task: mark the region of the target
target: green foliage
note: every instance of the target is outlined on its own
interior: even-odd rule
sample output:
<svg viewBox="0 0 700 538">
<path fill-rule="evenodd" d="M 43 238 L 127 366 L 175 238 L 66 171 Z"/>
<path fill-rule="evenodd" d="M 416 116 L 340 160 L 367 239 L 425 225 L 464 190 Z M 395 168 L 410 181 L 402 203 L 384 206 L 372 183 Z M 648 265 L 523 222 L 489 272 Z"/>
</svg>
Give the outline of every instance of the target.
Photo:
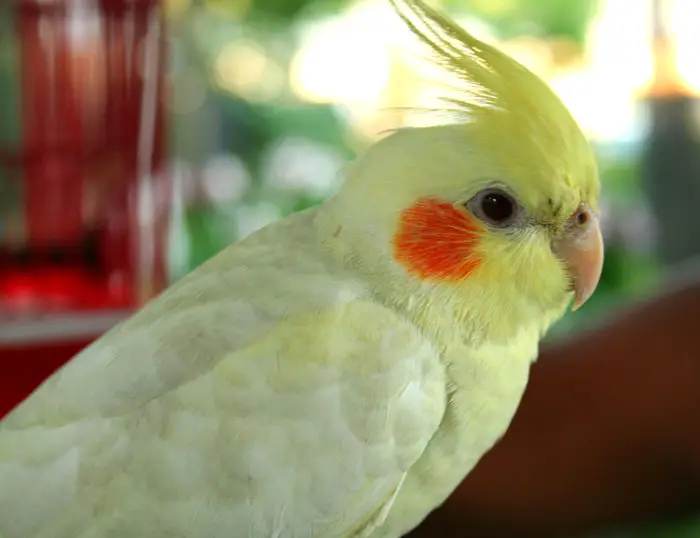
<svg viewBox="0 0 700 538">
<path fill-rule="evenodd" d="M 6 8 L 0 8 L 0 137 L 0 146 L 5 151 L 18 143 L 20 102 L 19 89 L 19 50 L 17 44 L 12 15 L 12 11 Z"/>
<path fill-rule="evenodd" d="M 700 518 L 694 518 L 673 524 L 661 526 L 652 530 L 645 532 L 640 532 L 638 538 L 697 538 L 700 534 Z"/>
<path fill-rule="evenodd" d="M 525 32 L 546 36 L 556 36 L 570 39 L 576 42 L 582 42 L 586 28 L 596 8 L 597 0 L 443 0 L 438 3 L 449 9 L 465 10 L 493 25 L 505 36 L 515 36 Z M 219 12 L 241 17 L 249 24 L 264 25 L 271 27 L 287 25 L 297 18 L 339 12 L 353 0 L 198 0 L 209 7 Z"/>
<path fill-rule="evenodd" d="M 278 27 L 287 25 L 302 16 L 324 13 L 337 13 L 347 4 L 349 0 L 199 0 L 209 8 L 220 13 L 242 18 L 246 23 L 256 25 L 264 25 L 270 27 Z"/>
<path fill-rule="evenodd" d="M 479 18 L 492 24 L 506 37 L 518 35 L 524 32 L 534 32 L 539 35 L 560 37 L 567 38 L 579 43 L 583 41 L 586 29 L 596 8 L 597 0 L 444 0 L 443 4 L 447 7 L 466 10 Z"/>
<path fill-rule="evenodd" d="M 6 7 L 0 7 L 0 147 L 3 157 L 7 154 L 14 154 L 19 145 L 20 130 L 19 126 L 21 105 L 19 83 L 19 51 L 16 43 L 14 22 L 11 16 L 12 11 Z M 18 180 L 16 169 L 9 169 L 0 162 L 0 243 L 5 232 L 3 219 L 15 212 L 20 199 L 21 185 Z"/>
</svg>

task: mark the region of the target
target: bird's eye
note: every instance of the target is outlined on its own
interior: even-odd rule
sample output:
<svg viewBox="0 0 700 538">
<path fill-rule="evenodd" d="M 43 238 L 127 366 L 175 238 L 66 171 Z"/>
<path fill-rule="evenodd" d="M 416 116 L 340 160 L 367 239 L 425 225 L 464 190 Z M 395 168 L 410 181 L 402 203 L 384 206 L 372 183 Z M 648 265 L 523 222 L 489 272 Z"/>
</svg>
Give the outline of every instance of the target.
<svg viewBox="0 0 700 538">
<path fill-rule="evenodd" d="M 489 224 L 496 226 L 507 226 L 513 222 L 517 216 L 519 207 L 517 203 L 511 195 L 499 189 L 488 189 L 479 193 L 467 203 L 467 208 L 478 218 Z"/>
</svg>

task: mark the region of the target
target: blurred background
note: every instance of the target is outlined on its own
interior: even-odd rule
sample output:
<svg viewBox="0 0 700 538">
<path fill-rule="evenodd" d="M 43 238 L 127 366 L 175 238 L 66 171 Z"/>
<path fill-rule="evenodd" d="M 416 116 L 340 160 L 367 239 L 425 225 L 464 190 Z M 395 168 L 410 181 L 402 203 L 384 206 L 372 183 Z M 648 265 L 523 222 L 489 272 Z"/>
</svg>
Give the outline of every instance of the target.
<svg viewBox="0 0 700 538">
<path fill-rule="evenodd" d="M 3 0 L 0 10 L 0 355 L 5 383 L 0 400 L 0 415 L 72 354 L 159 291 L 226 246 L 274 220 L 322 201 L 334 191 L 342 164 L 393 127 L 432 124 L 441 119 L 409 108 L 435 106 L 435 86 L 442 80 L 385 0 Z M 693 0 L 443 0 L 442 7 L 478 37 L 499 46 L 548 81 L 576 117 L 596 148 L 604 190 L 605 267 L 598 291 L 584 309 L 566 317 L 553 333 L 553 339 L 597 322 L 629 301 L 654 293 L 667 270 L 700 253 L 700 236 L 695 218 L 700 202 L 700 123 L 699 1 Z M 700 536 L 700 525 L 661 530 L 663 536 Z"/>
</svg>

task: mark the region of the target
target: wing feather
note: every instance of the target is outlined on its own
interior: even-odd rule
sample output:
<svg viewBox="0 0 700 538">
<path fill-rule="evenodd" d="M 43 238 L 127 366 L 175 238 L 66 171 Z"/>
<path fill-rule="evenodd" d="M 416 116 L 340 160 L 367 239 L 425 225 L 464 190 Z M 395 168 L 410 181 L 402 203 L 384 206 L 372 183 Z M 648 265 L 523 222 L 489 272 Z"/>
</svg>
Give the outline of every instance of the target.
<svg viewBox="0 0 700 538">
<path fill-rule="evenodd" d="M 213 538 L 228 535 L 256 537 L 327 538 L 353 535 L 374 522 L 408 470 L 423 451 L 440 422 L 445 405 L 444 374 L 432 348 L 414 327 L 383 307 L 363 299 L 339 300 L 337 288 L 331 305 L 320 306 L 336 284 L 315 277 L 317 299 L 304 296 L 304 307 L 275 320 L 264 292 L 276 293 L 270 286 L 256 289 L 263 300 L 255 302 L 249 283 L 234 304 L 246 305 L 250 315 L 244 319 L 231 314 L 231 302 L 212 300 L 207 308 L 187 304 L 181 299 L 202 283 L 187 282 L 172 294 L 97 342 L 74 364 L 60 372 L 0 425 L 0 538 L 122 538 L 126 536 Z M 165 307 L 179 302 L 182 308 L 169 313 Z"/>
</svg>

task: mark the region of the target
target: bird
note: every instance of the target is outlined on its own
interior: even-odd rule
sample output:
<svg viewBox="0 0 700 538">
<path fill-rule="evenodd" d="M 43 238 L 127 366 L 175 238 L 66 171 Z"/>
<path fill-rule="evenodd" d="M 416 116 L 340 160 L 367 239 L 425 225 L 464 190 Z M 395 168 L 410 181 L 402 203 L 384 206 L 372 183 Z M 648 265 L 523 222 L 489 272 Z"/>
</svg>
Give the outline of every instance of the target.
<svg viewBox="0 0 700 538">
<path fill-rule="evenodd" d="M 594 292 L 602 270 L 603 242 L 600 227 L 600 185 L 593 149 L 565 105 L 539 77 L 495 47 L 477 39 L 443 13 L 419 0 L 391 0 L 391 5 L 439 66 L 455 77 L 457 91 L 441 101 L 454 120 L 437 125 L 395 128 L 342 168 L 343 182 L 325 202 L 277 221 L 222 250 L 88 346 L 42 384 L 0 422 L 0 538 L 399 538 L 412 530 L 449 495 L 507 430 L 520 401 L 542 336 L 571 308 L 580 308 Z"/>
</svg>

